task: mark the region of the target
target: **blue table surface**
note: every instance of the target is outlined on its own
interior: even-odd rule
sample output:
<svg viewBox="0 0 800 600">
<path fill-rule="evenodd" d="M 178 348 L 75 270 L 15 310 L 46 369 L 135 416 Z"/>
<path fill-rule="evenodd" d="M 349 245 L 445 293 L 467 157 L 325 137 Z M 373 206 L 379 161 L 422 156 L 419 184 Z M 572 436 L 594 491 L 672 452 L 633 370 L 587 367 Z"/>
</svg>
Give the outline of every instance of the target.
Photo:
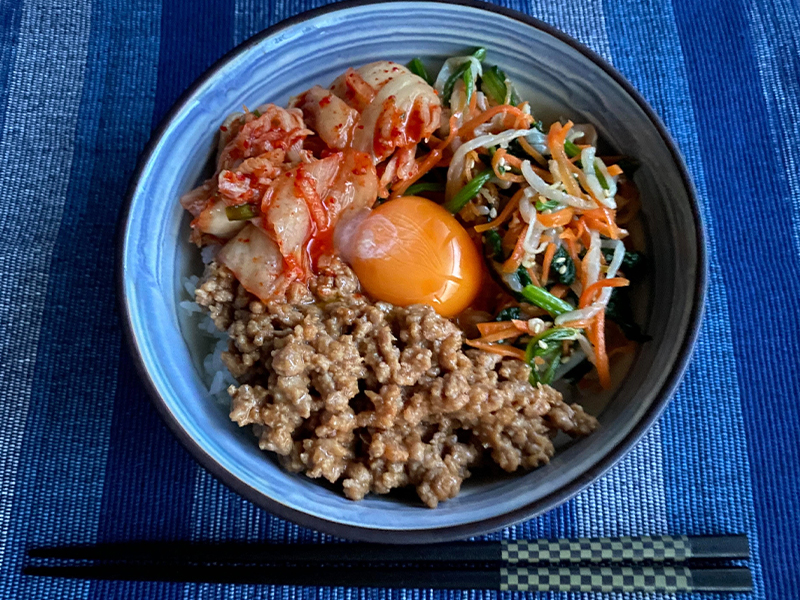
<svg viewBox="0 0 800 600">
<path fill-rule="evenodd" d="M 0 597 L 7 598 L 462 598 L 466 593 L 258 587 L 247 586 L 68 581 L 21 576 L 26 548 L 37 545 L 142 539 L 249 539 L 328 541 L 325 536 L 280 520 L 242 500 L 201 469 L 163 426 L 143 391 L 121 339 L 114 294 L 114 225 L 130 173 L 150 133 L 178 96 L 210 64 L 241 41 L 276 22 L 327 2 L 311 0 L 2 0 L 0 14 L 0 358 Z M 611 0 L 506 2 L 501 4 L 536 16 L 579 39 L 615 65 L 644 95 L 662 117 L 684 153 L 698 190 L 708 234 L 710 283 L 705 321 L 687 376 L 659 423 L 618 466 L 568 503 L 539 518 L 496 534 L 504 537 L 745 532 L 751 537 L 756 598 L 796 598 L 800 592 L 800 409 L 800 309 L 800 6 L 794 2 Z M 498 596 L 497 592 L 477 592 L 468 596 Z"/>
</svg>

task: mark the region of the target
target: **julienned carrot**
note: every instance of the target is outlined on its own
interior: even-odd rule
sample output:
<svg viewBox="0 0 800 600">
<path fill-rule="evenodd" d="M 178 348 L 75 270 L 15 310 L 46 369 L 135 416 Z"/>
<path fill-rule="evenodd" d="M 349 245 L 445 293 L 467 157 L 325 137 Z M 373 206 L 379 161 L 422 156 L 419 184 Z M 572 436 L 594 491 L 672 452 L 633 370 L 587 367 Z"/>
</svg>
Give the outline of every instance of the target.
<svg viewBox="0 0 800 600">
<path fill-rule="evenodd" d="M 576 245 L 576 237 L 574 231 L 567 229 L 558 236 L 563 240 L 567 246 L 568 251 L 573 261 L 576 265 L 576 269 L 578 267 L 580 262 Z"/>
<path fill-rule="evenodd" d="M 491 162 L 492 169 L 497 177 L 502 180 L 517 183 L 521 183 L 525 181 L 523 176 L 507 172 L 509 171 L 504 172 L 500 170 L 500 161 L 503 160 L 507 153 L 505 149 L 500 148 L 495 153 Z"/>
<path fill-rule="evenodd" d="M 518 108 L 513 106 L 504 104 L 490 108 L 474 118 L 465 123 L 460 129 L 461 133 L 460 137 L 465 140 L 472 135 L 476 127 L 488 121 L 498 114 L 505 113 L 513 115 L 518 119 L 522 119 L 529 123 L 532 122 L 532 117 L 528 115 Z"/>
<path fill-rule="evenodd" d="M 550 243 L 547 247 L 545 251 L 543 262 L 542 271 L 542 282 L 546 285 L 549 277 L 549 272 L 552 260 L 555 254 L 556 248 L 556 244 Z"/>
<path fill-rule="evenodd" d="M 590 304 L 591 304 L 596 293 L 603 288 L 610 287 L 615 288 L 628 286 L 630 282 L 627 279 L 620 277 L 606 279 L 600 280 L 586 287 L 581 295 L 579 303 L 579 308 L 584 308 Z"/>
<path fill-rule="evenodd" d="M 585 329 L 591 326 L 593 320 L 577 320 L 573 321 L 566 322 L 561 325 L 563 327 L 579 329 Z"/>
<path fill-rule="evenodd" d="M 521 264 L 524 253 L 524 245 L 525 231 L 523 231 L 518 238 L 511 256 L 502 264 L 502 271 L 506 273 L 511 273 L 517 270 Z"/>
<path fill-rule="evenodd" d="M 582 216 L 578 221 L 570 224 L 575 226 L 576 231 L 575 232 L 576 239 L 580 241 L 587 250 L 590 245 L 591 241 L 591 237 L 587 225 L 586 221 Z"/>
<path fill-rule="evenodd" d="M 550 289 L 550 293 L 558 298 L 563 299 L 567 292 L 570 288 L 563 284 L 556 284 Z"/>
<path fill-rule="evenodd" d="M 611 385 L 610 373 L 605 344 L 605 311 L 601 311 L 594 317 L 592 326 L 588 328 L 589 340 L 595 348 L 595 365 L 601 386 L 605 389 L 609 389 Z"/>
<path fill-rule="evenodd" d="M 547 160 L 536 150 L 532 147 L 525 137 L 521 137 L 517 139 L 520 145 L 526 153 L 527 153 L 542 166 L 547 166 Z"/>
<path fill-rule="evenodd" d="M 520 332 L 525 333 L 531 334 L 535 333 L 529 328 L 528 321 L 523 320 L 519 320 L 513 319 L 512 323 Z"/>
<path fill-rule="evenodd" d="M 458 133 L 457 120 L 458 116 L 451 116 L 449 123 L 450 131 L 448 137 L 439 144 L 436 148 L 432 149 L 420 163 L 417 173 L 412 177 L 400 183 L 393 191 L 391 195 L 392 199 L 399 197 L 413 184 L 417 182 L 420 178 L 434 167 L 440 162 L 444 150 L 452 141 Z"/>
<path fill-rule="evenodd" d="M 564 145 L 569 131 L 573 126 L 573 122 L 569 121 L 563 126 L 556 121 L 552 124 L 547 137 L 547 142 L 552 156 L 558 166 L 560 173 L 561 179 L 568 194 L 579 197 L 583 194 L 571 173 L 571 165 L 564 150 Z"/>
<path fill-rule="evenodd" d="M 556 212 L 548 214 L 537 214 L 537 220 L 546 228 L 552 228 L 567 225 L 572 219 L 574 214 L 573 209 L 568 207 L 569 208 L 564 208 Z"/>
<path fill-rule="evenodd" d="M 491 321 L 477 324 L 477 328 L 482 336 L 490 335 L 500 331 L 514 329 L 513 321 Z"/>
<path fill-rule="evenodd" d="M 480 343 L 488 343 L 497 342 L 502 340 L 516 338 L 524 333 L 513 326 L 508 329 L 485 335 L 473 341 Z"/>
<path fill-rule="evenodd" d="M 522 164 L 522 160 L 519 158 L 511 154 L 509 154 L 503 148 L 504 152 L 504 156 L 505 162 L 513 167 L 521 168 Z"/>
<path fill-rule="evenodd" d="M 532 266 L 526 269 L 533 284 L 538 287 L 542 287 L 538 277 L 537 276 Z"/>
<path fill-rule="evenodd" d="M 466 340 L 466 344 L 472 347 L 502 356 L 513 358 L 523 361 L 525 360 L 525 351 L 521 349 L 508 345 L 502 344 L 494 344 L 482 343 L 475 340 Z"/>
<path fill-rule="evenodd" d="M 620 239 L 621 230 L 616 226 L 616 215 L 613 211 L 603 206 L 589 211 L 584 211 L 583 215 L 591 225 L 601 233 L 612 239 Z"/>
<path fill-rule="evenodd" d="M 517 207 L 524 193 L 525 189 L 521 189 L 516 192 L 503 209 L 496 219 L 487 223 L 475 226 L 475 231 L 481 233 L 496 228 L 508 219 Z"/>
<path fill-rule="evenodd" d="M 619 165 L 615 164 L 607 167 L 607 170 L 610 176 L 614 177 L 615 176 L 621 175 L 623 172 L 622 168 L 619 167 Z"/>
<path fill-rule="evenodd" d="M 587 217 L 589 218 L 585 218 L 585 222 L 590 228 L 595 230 L 601 234 L 611 239 L 615 239 L 612 230 L 607 223 L 597 220 L 591 217 Z"/>
<path fill-rule="evenodd" d="M 531 164 L 531 169 L 548 184 L 552 184 L 554 181 L 553 175 L 550 171 L 540 167 L 534 164 Z"/>
</svg>

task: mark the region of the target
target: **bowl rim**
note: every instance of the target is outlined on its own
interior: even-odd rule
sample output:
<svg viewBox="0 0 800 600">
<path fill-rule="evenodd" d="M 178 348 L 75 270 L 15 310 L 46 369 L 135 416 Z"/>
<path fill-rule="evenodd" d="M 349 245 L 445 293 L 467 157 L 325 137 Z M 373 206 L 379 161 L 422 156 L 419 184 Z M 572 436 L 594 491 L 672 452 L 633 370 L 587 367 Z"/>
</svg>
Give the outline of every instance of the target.
<svg viewBox="0 0 800 600">
<path fill-rule="evenodd" d="M 198 463 L 229 488 L 264 510 L 305 527 L 313 528 L 327 534 L 355 540 L 401 544 L 451 541 L 488 533 L 540 515 L 571 499 L 622 459 L 654 424 L 674 394 L 685 372 L 700 329 L 705 303 L 708 264 L 704 227 L 696 190 L 682 155 L 662 120 L 645 99 L 620 72 L 594 51 L 560 30 L 536 18 L 515 10 L 478 0 L 345 0 L 297 14 L 271 26 L 239 44 L 212 64 L 180 96 L 161 120 L 141 154 L 132 173 L 117 222 L 115 259 L 117 303 L 125 344 L 149 396 L 157 411 L 172 433 Z M 697 258 L 697 268 L 693 288 L 694 296 L 688 322 L 674 364 L 648 409 L 623 439 L 599 461 L 578 477 L 537 500 L 515 510 L 483 520 L 463 524 L 422 529 L 392 530 L 362 527 L 335 522 L 291 508 L 269 497 L 254 487 L 234 477 L 190 436 L 167 406 L 145 365 L 133 328 L 129 302 L 125 288 L 125 244 L 131 207 L 143 172 L 173 119 L 187 104 L 190 97 L 227 62 L 283 30 L 324 15 L 369 5 L 388 4 L 400 1 L 433 4 L 454 4 L 501 15 L 513 19 L 554 37 L 582 54 L 612 78 L 636 103 L 655 127 L 675 162 L 686 190 L 693 218 Z"/>
</svg>

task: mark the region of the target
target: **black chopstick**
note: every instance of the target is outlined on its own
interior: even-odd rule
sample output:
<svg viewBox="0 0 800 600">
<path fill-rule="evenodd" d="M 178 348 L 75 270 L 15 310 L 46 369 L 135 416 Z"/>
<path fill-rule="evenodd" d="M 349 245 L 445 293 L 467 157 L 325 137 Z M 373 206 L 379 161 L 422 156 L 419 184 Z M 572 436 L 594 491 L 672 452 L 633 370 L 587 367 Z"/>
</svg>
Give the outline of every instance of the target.
<svg viewBox="0 0 800 600">
<path fill-rule="evenodd" d="M 752 590 L 752 580 L 748 569 L 739 567 L 698 569 L 681 566 L 618 566 L 512 567 L 489 570 L 442 570 L 432 571 L 397 568 L 316 567 L 312 569 L 300 567 L 202 566 L 102 564 L 58 567 L 25 567 L 23 574 L 67 578 L 141 581 L 227 583 L 244 584 L 384 588 L 452 589 L 489 589 L 505 591 L 576 591 L 668 593 L 705 591 L 722 592 L 747 592 Z"/>
<path fill-rule="evenodd" d="M 549 564 L 572 563 L 680 563 L 691 560 L 714 560 L 747 559 L 749 555 L 748 539 L 743 535 L 723 536 L 643 536 L 635 537 L 519 540 L 400 546 L 369 544 L 263 544 L 241 543 L 210 544 L 200 543 L 136 543 L 32 549 L 28 554 L 33 558 L 47 558 L 69 560 L 111 560 L 124 561 L 232 563 L 260 564 L 403 563 L 461 563 Z"/>
</svg>

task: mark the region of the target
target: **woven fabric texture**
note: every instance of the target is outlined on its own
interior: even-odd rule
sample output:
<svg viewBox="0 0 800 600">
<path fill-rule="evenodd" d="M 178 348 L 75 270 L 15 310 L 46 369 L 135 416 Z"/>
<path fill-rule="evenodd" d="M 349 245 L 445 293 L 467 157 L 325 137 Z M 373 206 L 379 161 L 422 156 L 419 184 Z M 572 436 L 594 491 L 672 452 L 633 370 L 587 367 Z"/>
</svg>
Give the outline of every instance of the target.
<svg viewBox="0 0 800 600">
<path fill-rule="evenodd" d="M 281 20 L 327 2 L 311 0 L 0 0 L 0 409 L 0 599 L 87 598 L 447 599 L 512 597 L 510 592 L 396 591 L 51 580 L 21 576 L 25 550 L 31 546 L 141 539 L 226 539 L 325 542 L 327 537 L 279 519 L 241 499 L 201 469 L 165 428 L 146 396 L 121 340 L 114 290 L 114 225 L 134 163 L 154 127 L 183 90 L 215 60 L 244 39 Z M 494 534 L 505 538 L 746 532 L 752 543 L 755 598 L 793 598 L 800 592 L 800 370 L 796 361 L 800 353 L 800 160 L 795 146 L 800 134 L 800 5 L 793 1 L 589 0 L 503 1 L 503 5 L 545 20 L 588 45 L 618 68 L 657 110 L 684 153 L 698 191 L 707 230 L 710 265 L 707 310 L 695 354 L 681 388 L 658 423 L 620 464 L 577 497 L 542 517 Z M 602 596 L 553 594 L 549 598 Z"/>
</svg>

